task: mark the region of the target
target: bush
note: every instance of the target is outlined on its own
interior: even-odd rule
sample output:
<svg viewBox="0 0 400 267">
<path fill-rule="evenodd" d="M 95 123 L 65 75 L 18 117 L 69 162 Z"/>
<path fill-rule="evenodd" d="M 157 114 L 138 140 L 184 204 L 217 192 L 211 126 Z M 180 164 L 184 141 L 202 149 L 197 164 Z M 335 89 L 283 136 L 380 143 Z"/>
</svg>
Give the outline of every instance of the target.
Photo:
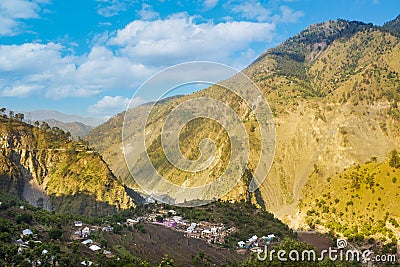
<svg viewBox="0 0 400 267">
<path fill-rule="evenodd" d="M 23 223 L 30 224 L 33 218 L 31 214 L 25 213 L 20 214 L 16 215 L 16 221 L 18 224 Z"/>
</svg>

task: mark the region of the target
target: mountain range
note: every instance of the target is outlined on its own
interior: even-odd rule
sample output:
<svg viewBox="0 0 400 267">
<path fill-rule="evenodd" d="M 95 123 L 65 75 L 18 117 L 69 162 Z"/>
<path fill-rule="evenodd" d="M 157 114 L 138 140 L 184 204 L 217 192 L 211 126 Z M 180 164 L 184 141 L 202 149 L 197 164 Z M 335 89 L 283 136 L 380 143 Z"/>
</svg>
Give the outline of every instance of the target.
<svg viewBox="0 0 400 267">
<path fill-rule="evenodd" d="M 77 115 L 67 114 L 54 110 L 34 110 L 36 111 L 25 112 L 21 112 L 25 114 L 26 119 L 33 122 L 36 121 L 42 121 L 55 120 L 64 123 L 72 123 L 77 122 L 90 126 L 94 127 L 104 122 L 104 120 L 99 118 L 79 116 Z"/>
<path fill-rule="evenodd" d="M 355 166 L 368 173 L 372 167 L 371 160 L 378 166 L 386 166 L 392 151 L 400 147 L 400 111 L 398 107 L 400 96 L 399 62 L 400 54 L 399 24 L 400 16 L 381 27 L 355 21 L 336 20 L 312 25 L 274 48 L 268 50 L 242 71 L 257 84 L 267 98 L 274 115 L 277 141 L 275 158 L 271 170 L 259 190 L 253 193 L 248 192 L 248 183 L 258 159 L 260 136 L 256 121 L 250 116 L 249 109 L 234 95 L 216 86 L 212 86 L 197 93 L 172 99 L 156 106 L 147 124 L 150 133 L 146 140 L 149 145 L 149 156 L 157 170 L 170 181 L 179 185 L 186 184 L 206 183 L 219 175 L 229 157 L 228 139 L 222 128 L 209 121 L 193 122 L 182 129 L 179 141 L 184 155 L 192 159 L 198 158 L 198 142 L 205 137 L 215 140 L 219 148 L 219 160 L 214 171 L 201 172 L 192 177 L 188 174 L 172 168 L 162 151 L 159 134 L 164 119 L 173 108 L 187 100 L 203 97 L 207 97 L 220 100 L 232 107 L 245 124 L 251 144 L 250 158 L 245 174 L 232 191 L 225 196 L 225 200 L 238 201 L 247 200 L 272 212 L 295 229 L 320 227 L 324 231 L 333 230 L 340 234 L 349 233 L 348 229 L 352 227 L 356 216 L 360 222 L 352 233 L 361 231 L 361 227 L 369 217 L 368 206 L 357 205 L 357 210 L 350 216 L 345 215 L 345 207 L 333 207 L 339 203 L 347 203 L 357 196 L 360 202 L 370 198 L 368 194 L 343 191 L 336 179 L 346 178 Z M 85 139 L 100 152 L 116 176 L 128 186 L 139 190 L 125 164 L 121 141 L 124 113 L 120 113 L 91 131 Z M 398 194 L 390 193 L 390 200 L 383 196 L 388 193 L 383 190 L 374 190 L 374 197 L 380 200 L 380 212 L 375 215 L 375 221 L 400 220 L 400 213 L 389 203 L 400 203 Z M 330 226 L 331 219 L 318 220 L 314 206 L 329 206 L 324 212 L 344 225 L 341 229 Z M 135 116 L 142 117 L 149 105 L 143 105 L 134 109 Z M 128 128 L 134 137 L 140 129 L 133 122 Z M 395 168 L 385 169 L 391 177 L 399 178 Z M 385 180 L 378 184 L 384 188 L 389 187 L 391 182 Z M 139 160 L 134 164 L 139 171 L 143 163 Z M 340 195 L 340 202 L 335 203 L 335 194 Z M 342 208 L 344 215 L 339 216 L 335 213 Z M 322 198 L 326 198 L 323 205 L 319 204 Z M 154 189 L 164 190 L 155 184 Z M 385 235 L 385 230 L 380 229 L 379 233 Z M 324 193 L 326 189 L 330 194 Z"/>
<path fill-rule="evenodd" d="M 312 25 L 274 48 L 267 50 L 243 71 L 261 90 L 268 101 L 273 113 L 276 130 L 276 151 L 272 168 L 262 185 L 255 192 L 249 193 L 249 185 L 259 158 L 261 137 L 259 126 L 249 106 L 235 94 L 219 86 L 213 86 L 190 95 L 174 97 L 158 103 L 148 119 L 148 156 L 157 170 L 171 182 L 178 185 L 199 186 L 214 180 L 223 172 L 229 160 L 231 140 L 223 128 L 212 120 L 198 119 L 190 121 L 180 132 L 179 143 L 185 156 L 190 159 L 197 159 L 200 153 L 198 146 L 205 137 L 215 140 L 218 156 L 212 168 L 192 174 L 173 168 L 163 151 L 160 135 L 164 120 L 174 108 L 188 100 L 204 97 L 220 100 L 232 108 L 243 123 L 249 138 L 250 149 L 249 160 L 243 175 L 236 185 L 222 200 L 235 202 L 247 201 L 272 212 L 295 230 L 314 228 L 352 237 L 363 236 L 393 237 L 393 232 L 387 229 L 400 223 L 400 215 L 395 206 L 400 200 L 397 188 L 400 180 L 397 160 L 399 156 L 395 150 L 400 150 L 400 76 L 400 34 L 399 30 L 400 16 L 381 27 L 355 21 L 336 20 Z M 74 141 L 57 121 L 52 128 L 47 122 L 31 125 L 12 118 L 0 117 L 0 163 L 1 189 L 15 194 L 38 206 L 49 209 L 89 215 L 105 214 L 120 209 L 134 208 L 136 192 L 142 193 L 125 164 L 121 141 L 124 111 L 90 131 L 83 141 Z M 100 122 L 91 119 L 66 115 L 57 112 L 39 111 L 28 114 L 25 119 L 43 121 L 54 119 L 67 123 L 77 121 L 93 126 Z M 139 118 L 146 114 L 151 104 L 145 104 L 134 109 L 133 114 Z M 133 139 L 142 131 L 134 121 L 127 126 Z M 380 228 L 366 231 L 371 211 L 377 211 L 371 221 Z M 143 158 L 137 157 L 135 167 L 139 172 L 144 165 Z M 176 202 L 195 200 L 195 196 L 185 195 Z M 164 192 L 162 184 L 153 184 L 154 192 Z M 211 200 L 215 192 L 206 192 L 205 197 Z M 235 83 L 233 77 L 224 82 Z"/>
</svg>

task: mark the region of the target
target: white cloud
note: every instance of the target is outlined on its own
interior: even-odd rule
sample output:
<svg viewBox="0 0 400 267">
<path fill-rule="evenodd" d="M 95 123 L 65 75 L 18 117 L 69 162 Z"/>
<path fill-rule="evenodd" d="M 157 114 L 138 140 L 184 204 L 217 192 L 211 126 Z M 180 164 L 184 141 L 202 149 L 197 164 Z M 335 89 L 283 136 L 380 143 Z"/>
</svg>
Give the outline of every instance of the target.
<svg viewBox="0 0 400 267">
<path fill-rule="evenodd" d="M 147 4 L 143 3 L 142 5 L 142 9 L 137 12 L 141 19 L 144 20 L 151 20 L 157 18 L 159 18 L 159 13 L 154 11 L 152 7 L 153 6 L 151 6 Z"/>
<path fill-rule="evenodd" d="M 102 16 L 107 17 L 111 17 L 119 14 L 119 13 L 127 10 L 129 6 L 133 4 L 133 1 L 127 0 L 98 0 L 96 1 L 100 3 L 99 4 L 97 8 L 97 13 Z"/>
<path fill-rule="evenodd" d="M 252 1 L 242 2 L 236 3 L 230 2 L 224 7 L 231 10 L 236 13 L 243 18 L 251 20 L 255 20 L 259 22 L 272 22 L 277 23 L 281 22 L 286 23 L 292 23 L 297 22 L 298 19 L 304 16 L 304 13 L 301 11 L 295 11 L 290 8 L 286 6 L 279 6 L 279 13 L 274 12 L 272 9 L 268 9 L 262 5 L 260 1 L 254 0 L 250 0 Z"/>
<path fill-rule="evenodd" d="M 125 110 L 130 102 L 130 100 L 121 96 L 114 96 L 116 97 L 109 96 L 105 96 L 95 104 L 91 106 L 88 108 L 89 112 L 97 114 L 115 114 Z M 131 103 L 130 106 L 131 107 L 137 106 L 142 104 L 146 102 L 143 99 L 139 98 L 133 98 Z"/>
<path fill-rule="evenodd" d="M 15 35 L 19 33 L 23 24 L 22 21 L 23 20 L 39 18 L 40 6 L 42 4 L 46 4 L 48 1 L 38 0 L 34 0 L 30 1 L 26 0 L 0 0 L 0 35 Z"/>
<path fill-rule="evenodd" d="M 34 92 L 39 90 L 43 88 L 41 86 L 27 85 L 15 85 L 15 86 L 11 88 L 7 88 L 3 91 L 2 95 L 4 96 L 17 97 L 26 97 L 30 95 Z"/>
<path fill-rule="evenodd" d="M 298 19 L 304 16 L 304 13 L 301 11 L 295 11 L 290 8 L 286 6 L 282 6 L 280 7 L 281 15 L 277 15 L 273 16 L 273 20 L 277 22 L 290 23 L 294 23 L 298 21 Z"/>
<path fill-rule="evenodd" d="M 219 1 L 217 0 L 205 0 L 204 2 L 204 6 L 207 10 L 210 9 L 214 8 L 217 5 Z"/>
<path fill-rule="evenodd" d="M 196 23 L 196 18 L 190 16 L 185 13 L 178 13 L 163 20 L 159 19 L 152 21 L 135 20 L 119 31 L 112 33 L 105 32 L 95 37 L 92 42 L 92 48 L 88 54 L 76 56 L 61 44 L 53 43 L 27 43 L 19 45 L 0 45 L 0 95 L 18 97 L 41 95 L 51 99 L 57 99 L 71 97 L 89 97 L 117 90 L 132 90 L 141 84 L 144 80 L 163 68 L 178 63 L 195 60 L 206 60 L 222 62 L 240 68 L 248 64 L 257 54 L 249 48 L 254 44 L 265 45 L 271 41 L 275 30 L 275 24 L 243 21 L 230 21 L 218 23 L 209 22 Z"/>
<path fill-rule="evenodd" d="M 127 25 L 124 29 L 120 30 L 116 33 L 115 37 L 111 38 L 108 44 L 113 45 L 120 46 L 118 53 L 140 62 L 146 65 L 159 66 L 160 64 L 165 66 L 184 61 L 193 60 L 212 60 L 229 63 L 236 53 L 247 49 L 252 43 L 261 43 L 265 44 L 271 41 L 276 26 L 272 23 L 261 23 L 242 21 L 232 21 L 215 24 L 211 22 L 196 24 L 193 17 L 181 13 L 165 20 L 145 21 L 136 20 Z"/>
<path fill-rule="evenodd" d="M 8 96 L 22 97 L 40 92 L 44 94 L 46 97 L 55 99 L 69 97 L 86 97 L 95 95 L 105 90 L 122 89 L 130 89 L 141 84 L 139 83 L 155 71 L 147 67 L 142 64 L 133 62 L 125 57 L 116 56 L 113 52 L 104 47 L 94 47 L 88 55 L 77 57 L 68 55 L 64 55 L 64 49 L 61 45 L 52 43 L 46 44 L 38 44 L 28 43 L 21 45 L 4 45 L 0 46 L 0 85 L 1 95 Z"/>
<path fill-rule="evenodd" d="M 254 19 L 260 22 L 270 20 L 271 10 L 268 9 L 262 6 L 260 2 L 253 0 L 251 1 L 250 1 L 235 5 L 232 7 L 232 11 L 241 15 L 241 17 L 248 19 Z"/>
</svg>

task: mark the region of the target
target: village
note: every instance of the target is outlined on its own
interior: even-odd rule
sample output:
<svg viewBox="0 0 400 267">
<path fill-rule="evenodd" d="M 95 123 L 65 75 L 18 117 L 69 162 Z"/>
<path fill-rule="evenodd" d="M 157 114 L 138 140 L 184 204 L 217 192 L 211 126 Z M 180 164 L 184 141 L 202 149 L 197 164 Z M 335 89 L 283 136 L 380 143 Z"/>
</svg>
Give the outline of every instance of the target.
<svg viewBox="0 0 400 267">
<path fill-rule="evenodd" d="M 133 218 L 129 218 L 124 222 L 117 223 L 118 226 L 133 227 L 141 223 L 147 223 L 171 229 L 171 230 L 183 233 L 185 237 L 204 240 L 210 245 L 217 244 L 223 244 L 226 238 L 238 230 L 234 227 L 227 227 L 221 223 L 215 223 L 204 221 L 194 222 L 184 218 L 177 214 L 176 210 L 168 210 L 161 208 L 155 209 L 145 215 Z M 111 252 L 101 247 L 103 247 L 100 243 L 93 240 L 89 237 L 95 232 L 113 232 L 114 228 L 110 225 L 103 226 L 85 225 L 80 221 L 75 221 L 74 224 L 75 229 L 71 234 L 71 239 L 80 241 L 80 243 L 86 246 L 92 251 L 97 253 L 102 252 L 108 259 L 116 256 Z M 249 252 L 256 253 L 264 250 L 265 246 L 270 245 L 277 241 L 277 237 L 273 234 L 268 234 L 270 235 L 259 237 L 255 234 L 245 241 L 238 241 L 236 249 L 237 253 L 241 254 L 245 254 Z"/>
</svg>

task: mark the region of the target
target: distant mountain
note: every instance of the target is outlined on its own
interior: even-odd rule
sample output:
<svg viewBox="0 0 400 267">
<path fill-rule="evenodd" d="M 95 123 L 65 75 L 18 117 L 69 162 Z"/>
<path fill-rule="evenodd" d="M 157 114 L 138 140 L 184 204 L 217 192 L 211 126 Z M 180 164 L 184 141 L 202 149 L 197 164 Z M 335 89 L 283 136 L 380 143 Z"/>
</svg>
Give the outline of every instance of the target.
<svg viewBox="0 0 400 267">
<path fill-rule="evenodd" d="M 330 179 L 339 179 L 337 175 L 354 165 L 363 164 L 373 158 L 378 162 L 385 162 L 392 150 L 400 148 L 400 63 L 400 39 L 395 30 L 399 22 L 399 18 L 381 27 L 354 21 L 336 20 L 312 25 L 276 47 L 268 50 L 243 71 L 256 83 L 266 96 L 273 112 L 277 133 L 276 152 L 272 169 L 255 195 L 248 194 L 248 180 L 245 176 L 225 199 L 238 201 L 247 199 L 269 210 L 295 228 L 307 225 L 307 216 L 299 216 L 316 205 L 315 199 L 321 200 L 322 190 L 316 188 L 331 186 L 330 192 L 342 191 L 336 182 L 331 184 Z M 248 168 L 248 173 L 252 174 L 251 166 L 257 165 L 260 135 L 256 124 L 242 100 L 216 86 L 212 86 L 200 92 L 167 101 L 155 108 L 147 122 L 146 141 L 149 146 L 148 156 L 159 173 L 163 173 L 167 179 L 177 184 L 187 184 L 189 174 L 172 168 L 160 145 L 160 131 L 165 118 L 173 108 L 187 100 L 202 97 L 208 97 L 220 100 L 232 107 L 243 121 L 248 132 L 251 146 Z M 210 181 L 224 170 L 230 151 L 226 146 L 230 142 L 224 130 L 210 122 L 192 122 L 182 129 L 179 141 L 184 155 L 195 160 L 199 155 L 198 145 L 200 140 L 206 137 L 216 140 L 220 161 L 214 165 L 215 169 L 197 173 L 193 183 Z M 121 113 L 91 131 L 86 139 L 100 151 L 112 170 L 125 182 L 134 186 L 133 180 L 124 162 L 121 140 L 121 131 L 124 113 Z M 398 212 L 393 211 L 392 205 L 379 205 L 381 212 L 375 216 L 375 221 L 384 221 L 390 218 L 400 220 Z M 339 220 L 348 228 L 340 230 L 347 233 L 353 219 L 349 216 L 340 216 Z M 358 196 L 349 193 L 341 195 L 340 203 L 345 203 Z M 134 121 L 129 126 L 132 138 L 139 132 Z M 135 109 L 137 117 L 142 115 L 147 106 L 142 106 Z M 375 190 L 376 198 L 385 199 L 383 190 Z M 138 157 L 135 166 L 136 170 L 141 170 L 142 157 Z M 357 206 L 365 211 L 355 213 L 368 214 L 367 207 Z M 327 210 L 334 216 L 334 210 Z M 380 233 L 386 234 L 384 228 Z M 316 219 L 312 225 L 318 224 Z"/>
<path fill-rule="evenodd" d="M 25 119 L 33 122 L 37 120 L 38 121 L 56 120 L 65 123 L 69 123 L 78 122 L 94 127 L 105 121 L 99 118 L 87 117 L 62 113 L 58 111 L 54 110 L 37 110 L 35 111 L 27 112 L 23 112 L 25 115 Z"/>
<path fill-rule="evenodd" d="M 88 134 L 93 128 L 93 126 L 90 126 L 80 122 L 74 121 L 76 122 L 71 122 L 67 123 L 52 119 L 45 120 L 50 126 L 51 127 L 58 127 L 62 129 L 66 132 L 70 132 L 74 140 L 79 140 L 77 139 L 82 138 Z"/>
</svg>

